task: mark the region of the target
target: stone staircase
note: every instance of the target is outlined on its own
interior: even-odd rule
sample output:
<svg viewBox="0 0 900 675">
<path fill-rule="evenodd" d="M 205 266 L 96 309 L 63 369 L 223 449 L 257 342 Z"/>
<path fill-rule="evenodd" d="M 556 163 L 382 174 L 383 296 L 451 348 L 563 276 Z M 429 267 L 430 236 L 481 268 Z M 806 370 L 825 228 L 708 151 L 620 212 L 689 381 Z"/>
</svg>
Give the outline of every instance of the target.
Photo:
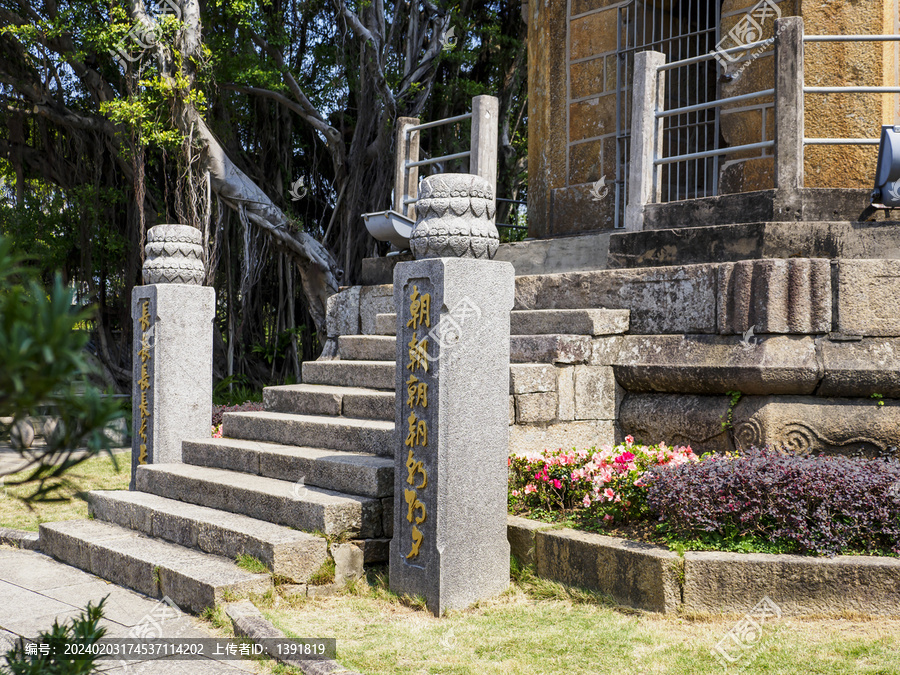
<svg viewBox="0 0 900 675">
<path fill-rule="evenodd" d="M 225 413 L 222 438 L 183 441 L 183 463 L 143 465 L 136 470 L 136 491 L 93 491 L 88 497 L 93 520 L 50 523 L 40 526 L 41 545 L 46 554 L 153 597 L 167 596 L 183 608 L 198 612 L 219 602 L 228 595 L 265 591 L 272 584 L 272 575 L 249 573 L 235 564 L 238 555 L 250 555 L 261 561 L 274 576 L 302 584 L 329 559 L 328 538 L 349 539 L 363 550 L 364 563 L 387 561 L 393 522 L 394 387 L 396 348 L 394 313 L 376 316 L 375 334 L 337 336 L 336 358 L 303 363 L 303 384 L 269 387 L 264 390 L 264 412 Z M 527 363 L 511 365 L 511 395 L 514 381 L 529 380 L 555 362 L 585 362 L 591 354 L 591 335 L 627 330 L 628 314 L 621 310 L 544 310 L 513 312 L 512 360 Z M 510 424 L 516 423 L 512 399 Z"/>
</svg>

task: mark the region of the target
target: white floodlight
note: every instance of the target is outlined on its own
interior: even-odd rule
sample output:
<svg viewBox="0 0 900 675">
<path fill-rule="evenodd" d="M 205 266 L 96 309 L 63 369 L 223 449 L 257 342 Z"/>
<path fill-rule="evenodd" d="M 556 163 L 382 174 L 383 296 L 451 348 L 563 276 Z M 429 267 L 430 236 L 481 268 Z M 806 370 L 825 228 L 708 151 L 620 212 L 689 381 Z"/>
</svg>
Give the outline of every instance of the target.
<svg viewBox="0 0 900 675">
<path fill-rule="evenodd" d="M 872 194 L 872 203 L 877 204 L 890 208 L 900 208 L 900 126 L 886 125 L 882 129 L 875 181 L 875 188 Z"/>
<path fill-rule="evenodd" d="M 376 239 L 380 241 L 388 241 L 401 251 L 409 249 L 409 242 L 415 222 L 393 210 L 388 210 L 382 212 L 362 214 L 368 232 Z"/>
</svg>

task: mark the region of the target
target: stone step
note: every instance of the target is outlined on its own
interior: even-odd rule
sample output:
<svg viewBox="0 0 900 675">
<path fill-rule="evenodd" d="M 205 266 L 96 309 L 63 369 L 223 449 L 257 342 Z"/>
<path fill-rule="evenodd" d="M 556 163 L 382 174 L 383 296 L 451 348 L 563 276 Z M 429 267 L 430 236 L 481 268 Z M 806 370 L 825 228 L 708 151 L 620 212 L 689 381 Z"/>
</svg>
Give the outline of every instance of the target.
<svg viewBox="0 0 900 675">
<path fill-rule="evenodd" d="M 291 579 L 295 583 L 305 583 L 328 558 L 327 541 L 323 538 L 246 516 L 186 503 L 143 492 L 120 490 L 116 491 L 92 491 L 87 494 L 90 514 L 99 520 L 108 522 L 186 547 L 234 560 L 241 554 L 252 556 L 265 564 L 274 574 Z"/>
<path fill-rule="evenodd" d="M 318 384 L 386 390 L 393 390 L 395 386 L 395 357 L 388 361 L 344 361 L 340 360 L 320 361 L 307 361 L 302 364 L 302 378 L 304 383 L 311 384 Z"/>
<path fill-rule="evenodd" d="M 628 331 L 630 311 L 622 309 L 545 309 L 541 310 L 516 310 L 511 312 L 510 321 L 511 335 L 544 335 L 551 334 L 593 336 L 622 334 Z"/>
<path fill-rule="evenodd" d="M 373 455 L 226 438 L 183 441 L 183 461 L 188 464 L 236 471 L 294 482 L 301 481 L 305 484 L 345 493 L 371 497 L 387 497 L 393 494 L 394 460 Z"/>
<path fill-rule="evenodd" d="M 394 417 L 394 392 L 372 389 L 311 384 L 297 384 L 263 388 L 263 400 L 266 411 L 310 415 L 326 415 L 392 421 Z"/>
<path fill-rule="evenodd" d="M 544 334 L 526 335 L 512 335 L 510 339 L 510 363 L 534 363 L 577 364 L 586 363 L 591 359 L 592 344 L 590 335 L 570 334 Z M 376 340 L 383 353 L 383 358 L 394 358 L 396 338 L 392 336 L 342 336 L 339 340 L 352 340 L 355 344 L 365 340 Z M 390 407 L 385 403 L 383 419 L 392 419 L 394 415 L 392 394 Z"/>
<path fill-rule="evenodd" d="M 394 336 L 370 335 L 349 335 L 338 337 L 337 356 L 342 360 L 396 361 L 396 341 Z"/>
<path fill-rule="evenodd" d="M 540 310 L 515 310 L 511 312 L 510 331 L 512 336 L 545 335 L 549 334 L 594 336 L 620 334 L 627 332 L 629 328 L 630 312 L 624 309 L 542 309 Z M 387 336 L 396 335 L 396 314 L 377 314 L 375 322 L 375 333 L 379 336 Z"/>
<path fill-rule="evenodd" d="M 304 531 L 316 531 L 331 535 L 347 534 L 352 537 L 373 538 L 381 536 L 383 531 L 381 499 L 352 495 L 289 481 L 225 470 L 186 464 L 154 464 L 138 466 L 136 477 L 136 488 L 141 491 L 172 499 L 239 514 Z"/>
<path fill-rule="evenodd" d="M 61 561 L 92 573 L 104 579 L 156 598 L 167 596 L 182 609 L 197 613 L 221 603 L 227 594 L 265 593 L 273 584 L 268 574 L 253 574 L 238 567 L 233 561 L 172 543 L 151 538 L 115 524 L 96 520 L 74 520 L 40 524 L 41 549 L 46 553 Z"/>
<path fill-rule="evenodd" d="M 396 336 L 396 313 L 386 313 L 382 314 L 377 314 L 375 318 L 375 335 Z"/>
<path fill-rule="evenodd" d="M 393 422 L 387 421 L 327 416 L 299 415 L 263 411 L 227 413 L 223 416 L 223 436 L 231 438 L 352 452 L 366 453 L 389 457 L 393 457 Z"/>
</svg>

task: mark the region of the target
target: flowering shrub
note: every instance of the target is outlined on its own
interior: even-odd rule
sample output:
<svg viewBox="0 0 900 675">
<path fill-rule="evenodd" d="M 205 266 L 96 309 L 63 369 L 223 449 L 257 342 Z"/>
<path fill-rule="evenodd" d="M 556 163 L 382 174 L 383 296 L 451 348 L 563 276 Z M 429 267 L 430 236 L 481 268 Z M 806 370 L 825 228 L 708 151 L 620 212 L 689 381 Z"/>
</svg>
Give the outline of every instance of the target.
<svg viewBox="0 0 900 675">
<path fill-rule="evenodd" d="M 509 501 L 511 512 L 521 514 L 550 514 L 554 512 L 604 524 L 610 524 L 647 518 L 646 481 L 650 471 L 655 467 L 696 462 L 698 458 L 689 447 L 669 447 L 664 444 L 651 446 L 635 445 L 633 437 L 627 436 L 624 444 L 598 449 L 565 451 L 561 450 L 546 450 L 535 456 L 513 455 L 509 457 Z"/>
<path fill-rule="evenodd" d="M 707 540 L 717 537 L 733 541 L 741 537 L 750 537 L 782 545 L 783 550 L 831 555 L 848 552 L 900 554 L 900 464 L 894 461 L 858 459 L 841 456 L 796 456 L 768 449 L 752 449 L 737 456 L 710 455 L 697 463 L 683 464 L 664 471 L 654 471 L 647 479 L 647 503 L 669 534 L 685 538 Z"/>
<path fill-rule="evenodd" d="M 222 438 L 222 424 L 212 426 L 212 438 Z"/>
<path fill-rule="evenodd" d="M 246 402 L 238 405 L 232 406 L 214 405 L 213 410 L 211 423 L 213 427 L 221 426 L 223 419 L 223 414 L 229 412 L 237 412 L 260 411 L 264 410 L 263 403 L 251 401 Z"/>
</svg>

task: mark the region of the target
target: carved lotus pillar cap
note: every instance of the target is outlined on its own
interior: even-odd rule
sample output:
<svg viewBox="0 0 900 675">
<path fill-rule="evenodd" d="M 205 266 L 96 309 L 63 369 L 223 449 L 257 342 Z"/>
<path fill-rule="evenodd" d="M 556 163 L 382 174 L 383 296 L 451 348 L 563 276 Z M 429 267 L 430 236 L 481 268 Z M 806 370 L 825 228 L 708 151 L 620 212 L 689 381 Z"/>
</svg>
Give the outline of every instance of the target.
<svg viewBox="0 0 900 675">
<path fill-rule="evenodd" d="M 142 270 L 144 284 L 176 283 L 194 285 L 202 285 L 205 273 L 201 232 L 194 227 L 177 224 L 166 224 L 153 227 L 147 232 L 147 243 L 145 247 L 145 260 Z"/>
<path fill-rule="evenodd" d="M 493 258 L 499 246 L 499 235 L 494 223 L 495 210 L 493 189 L 487 180 L 477 175 L 448 173 L 431 176 L 423 179 L 419 186 L 419 197 L 416 205 L 417 221 L 410 240 L 410 247 L 416 259 L 443 257 Z"/>
</svg>

